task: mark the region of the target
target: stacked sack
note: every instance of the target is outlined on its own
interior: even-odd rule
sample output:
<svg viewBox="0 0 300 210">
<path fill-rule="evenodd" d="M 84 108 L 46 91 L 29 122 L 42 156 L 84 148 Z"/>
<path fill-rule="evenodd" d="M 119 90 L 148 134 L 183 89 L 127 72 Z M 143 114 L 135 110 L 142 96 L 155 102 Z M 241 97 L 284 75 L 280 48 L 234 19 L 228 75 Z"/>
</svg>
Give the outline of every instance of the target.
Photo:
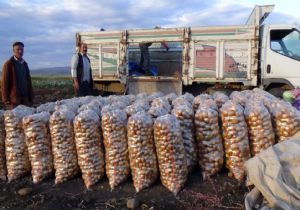
<svg viewBox="0 0 300 210">
<path fill-rule="evenodd" d="M 278 100 L 274 100 L 266 106 L 268 107 L 268 108 L 271 114 L 273 123 L 275 130 L 276 135 L 279 141 L 282 141 L 296 134 L 300 129 L 300 115 L 298 110 L 297 110 L 291 105 L 286 102 Z"/>
<path fill-rule="evenodd" d="M 220 133 L 220 130 L 218 122 L 218 112 L 214 109 L 211 108 L 204 105 L 202 107 L 201 104 L 196 112 L 195 117 L 196 137 L 198 149 L 199 164 L 202 170 L 202 174 L 204 179 L 208 178 L 208 177 L 217 173 L 222 169 L 223 165 L 223 160 L 224 154 L 222 140 Z"/>
<path fill-rule="evenodd" d="M 157 98 L 152 101 L 150 109 L 149 108 L 148 112 L 152 117 L 156 118 L 160 116 L 162 116 L 168 114 L 171 110 L 171 106 L 169 102 L 166 98 Z"/>
<path fill-rule="evenodd" d="M 186 154 L 187 164 L 188 170 L 191 171 L 196 164 L 197 162 L 197 154 L 195 141 L 194 134 L 194 112 L 192 108 L 188 106 L 182 105 L 178 105 L 173 108 L 172 113 L 176 118 L 178 121 L 180 125 L 182 137 Z"/>
<path fill-rule="evenodd" d="M 142 108 L 146 111 L 148 111 L 150 108 L 150 104 L 147 98 L 145 99 L 140 99 L 135 101 L 132 105 L 136 106 L 140 106 Z"/>
<path fill-rule="evenodd" d="M 157 98 L 152 101 L 151 106 L 154 107 L 159 107 L 163 108 L 168 112 L 170 112 L 171 108 L 171 106 L 168 99 L 161 97 L 159 98 Z"/>
<path fill-rule="evenodd" d="M 174 115 L 167 114 L 156 119 L 154 125 L 154 134 L 155 144 L 157 155 L 160 172 L 160 178 L 163 185 L 176 195 L 183 187 L 187 179 L 188 173 L 187 163 L 186 158 L 185 151 L 181 134 L 181 131 L 179 123 Z"/>
<path fill-rule="evenodd" d="M 182 106 L 187 106 L 192 109 L 193 108 L 192 103 L 185 99 L 184 97 L 180 96 L 178 97 L 172 101 L 172 103 L 173 107 Z"/>
<path fill-rule="evenodd" d="M 60 109 L 62 110 L 55 111 L 50 118 L 49 124 L 50 128 L 51 137 L 52 145 L 52 151 L 54 160 L 55 176 L 55 184 L 59 184 L 72 178 L 79 172 L 79 169 L 77 161 L 76 149 L 74 139 L 73 120 L 76 115 L 72 112 L 68 111 L 64 109 Z"/>
<path fill-rule="evenodd" d="M 128 156 L 127 137 L 127 116 L 125 112 L 121 110 L 117 109 L 109 111 L 102 113 L 102 127 L 104 142 L 105 150 L 106 172 L 109 182 L 111 189 L 113 189 L 120 184 L 125 181 L 129 177 L 130 173 L 130 169 Z"/>
<path fill-rule="evenodd" d="M 220 108 L 221 108 L 223 104 L 225 104 L 229 99 L 229 97 L 223 93 L 221 92 L 217 92 L 219 91 L 215 92 L 213 95 L 213 98 L 216 103 L 219 109 Z"/>
<path fill-rule="evenodd" d="M 198 107 L 198 108 L 203 107 L 208 107 L 214 110 L 218 111 L 218 107 L 216 103 L 213 99 L 207 99 L 203 100 L 199 106 Z"/>
<path fill-rule="evenodd" d="M 35 109 L 20 105 L 12 110 L 7 111 L 4 113 L 5 123 L 6 136 L 5 143 L 6 163 L 7 167 L 7 177 L 9 182 L 17 179 L 30 172 L 30 168 L 31 168 L 29 159 L 28 152 L 25 140 L 25 137 L 22 126 L 22 120 L 24 116 L 32 115 L 35 111 Z"/>
<path fill-rule="evenodd" d="M 42 104 L 36 108 L 36 112 L 38 113 L 42 112 L 46 112 L 53 113 L 55 110 L 55 106 L 56 106 L 55 102 L 47 102 L 49 103 Z"/>
<path fill-rule="evenodd" d="M 0 110 L 0 179 L 4 181 L 6 180 L 7 172 L 6 165 L 5 148 L 5 136 L 6 138 L 5 130 L 4 115 L 4 111 L 2 110 Z"/>
<path fill-rule="evenodd" d="M 148 96 L 148 100 L 151 102 L 156 99 L 159 98 L 163 97 L 164 95 L 162 92 L 158 91 L 159 92 L 155 92 Z"/>
<path fill-rule="evenodd" d="M 198 95 L 198 96 L 194 98 L 193 102 L 193 106 L 194 110 L 197 110 L 200 105 L 201 104 L 205 101 L 209 99 L 213 99 L 211 98 L 213 97 L 207 94 L 202 94 Z"/>
<path fill-rule="evenodd" d="M 249 92 L 241 93 L 243 92 L 237 91 L 233 91 L 230 95 L 230 100 L 231 100 L 236 103 L 238 103 L 242 106 L 244 107 L 245 106 L 248 99 L 248 96 Z M 246 93 L 248 94 L 245 94 Z"/>
<path fill-rule="evenodd" d="M 251 154 L 254 156 L 262 151 L 275 144 L 275 136 L 273 130 L 270 113 L 269 113 L 267 109 L 264 105 L 262 101 L 253 100 L 249 100 L 246 104 L 244 112 L 244 114 L 248 127 Z"/>
<path fill-rule="evenodd" d="M 74 125 L 75 141 L 78 159 L 78 163 L 81 170 L 83 180 L 85 184 L 88 189 L 97 182 L 104 176 L 105 172 L 105 164 L 101 138 L 101 132 L 100 125 L 101 127 L 100 119 L 98 115 L 95 111 L 87 109 L 81 112 L 75 117 L 74 121 Z"/>
<path fill-rule="evenodd" d="M 163 97 L 169 101 L 169 103 L 172 103 L 173 100 L 177 98 L 177 95 L 175 93 L 171 93 L 166 95 Z"/>
<path fill-rule="evenodd" d="M 144 107 L 142 105 L 136 104 L 132 104 L 128 106 L 127 106 L 125 110 L 125 111 L 129 117 L 130 116 L 131 116 L 139 112 L 145 111 Z"/>
<path fill-rule="evenodd" d="M 195 98 L 193 95 L 187 92 L 181 96 L 183 98 L 191 104 L 192 104 Z"/>
<path fill-rule="evenodd" d="M 91 110 L 95 112 L 96 114 L 100 116 L 101 114 L 101 110 L 103 105 L 100 101 L 96 100 L 93 100 L 87 104 L 82 105 L 78 110 L 78 114 L 79 113 L 86 110 Z"/>
<path fill-rule="evenodd" d="M 53 158 L 51 148 L 51 143 L 49 130 L 48 125 L 50 114 L 47 112 L 43 112 L 31 115 L 30 115 L 23 118 L 23 126 L 26 139 L 26 144 L 28 149 L 29 157 L 31 164 L 31 172 L 33 180 L 33 183 L 38 183 L 42 181 L 53 173 Z"/>
<path fill-rule="evenodd" d="M 245 121 L 244 115 L 244 111 L 241 105 L 230 100 L 224 104 L 220 110 L 222 119 L 223 137 L 225 146 L 226 162 L 226 166 L 230 171 L 231 175 L 236 179 L 240 181 L 244 180 L 245 173 L 243 165 L 244 165 L 244 162 L 250 158 L 250 150 L 249 146 L 247 125 Z"/>
<path fill-rule="evenodd" d="M 150 115 L 144 112 L 140 112 L 131 116 L 128 121 L 128 145 L 130 165 L 133 182 L 136 192 L 138 192 L 148 187 L 155 182 L 158 176 L 157 161 L 155 150 L 153 132 L 153 121 Z"/>
</svg>

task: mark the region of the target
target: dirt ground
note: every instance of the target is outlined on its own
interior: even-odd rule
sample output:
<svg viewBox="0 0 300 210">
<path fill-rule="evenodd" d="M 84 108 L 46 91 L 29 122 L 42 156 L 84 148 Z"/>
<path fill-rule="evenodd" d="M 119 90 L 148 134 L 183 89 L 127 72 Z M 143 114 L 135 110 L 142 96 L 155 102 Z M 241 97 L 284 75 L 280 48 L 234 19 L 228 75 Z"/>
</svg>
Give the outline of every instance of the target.
<svg viewBox="0 0 300 210">
<path fill-rule="evenodd" d="M 136 198 L 140 204 L 138 209 L 175 209 L 244 209 L 244 198 L 248 190 L 243 183 L 239 183 L 233 179 L 227 176 L 227 172 L 225 169 L 218 175 L 209 180 L 203 181 L 200 170 L 197 166 L 190 175 L 185 187 L 176 197 L 163 186 L 158 179 L 152 187 L 136 194 L 130 177 L 126 182 L 112 191 L 110 189 L 107 178 L 103 179 L 90 190 L 86 189 L 80 176 L 59 185 L 54 185 L 54 177 L 49 178 L 40 184 L 33 184 L 29 175 L 22 179 L 9 183 L 0 182 L 0 209 L 48 209 L 53 210 L 68 209 L 127 209 L 126 204 L 128 198 Z M 67 89 L 48 89 L 35 89 L 35 105 L 50 101 L 55 101 L 64 98 L 69 98 L 74 96 L 73 90 Z M 19 189 L 28 187 L 33 191 L 25 196 L 20 196 L 17 192 Z"/>
<path fill-rule="evenodd" d="M 128 198 L 136 198 L 140 203 L 139 208 L 144 210 L 149 209 L 243 209 L 244 196 L 248 189 L 244 187 L 244 184 L 240 184 L 228 177 L 225 171 L 209 180 L 203 181 L 201 177 L 200 169 L 196 167 L 194 171 L 190 176 L 185 188 L 176 196 L 175 196 L 162 186 L 159 180 L 151 187 L 139 193 L 135 193 L 131 179 L 126 182 L 112 191 L 110 190 L 107 178 L 103 179 L 90 190 L 86 189 L 80 176 L 59 185 L 54 185 L 54 177 L 48 179 L 40 184 L 33 184 L 30 175 L 24 178 L 13 182 L 9 184 L 5 183 L 0 183 L 0 209 L 51 209 L 55 210 L 66 209 L 127 209 L 126 204 Z M 18 195 L 17 191 L 23 187 L 28 187 L 32 189 L 31 193 L 25 196 Z"/>
</svg>

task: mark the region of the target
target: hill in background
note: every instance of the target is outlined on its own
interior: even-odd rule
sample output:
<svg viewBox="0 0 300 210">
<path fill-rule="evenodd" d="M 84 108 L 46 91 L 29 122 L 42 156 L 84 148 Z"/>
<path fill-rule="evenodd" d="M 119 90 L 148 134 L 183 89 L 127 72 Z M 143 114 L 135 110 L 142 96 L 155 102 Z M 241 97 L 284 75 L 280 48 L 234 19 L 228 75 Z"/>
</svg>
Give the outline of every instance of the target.
<svg viewBox="0 0 300 210">
<path fill-rule="evenodd" d="M 31 75 L 31 76 L 40 77 L 69 77 L 71 73 L 70 72 L 70 67 L 50 67 L 52 68 L 47 68 L 33 69 L 30 71 Z"/>
</svg>

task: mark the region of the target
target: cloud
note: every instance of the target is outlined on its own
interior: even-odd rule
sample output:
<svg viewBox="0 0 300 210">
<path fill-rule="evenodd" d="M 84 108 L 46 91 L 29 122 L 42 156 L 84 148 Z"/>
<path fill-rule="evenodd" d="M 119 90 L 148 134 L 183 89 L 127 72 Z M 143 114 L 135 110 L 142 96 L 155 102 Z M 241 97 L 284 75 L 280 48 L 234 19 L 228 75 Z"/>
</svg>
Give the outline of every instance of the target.
<svg viewBox="0 0 300 210">
<path fill-rule="evenodd" d="M 25 58 L 28 62 L 31 68 L 36 68 L 62 66 L 69 66 L 71 56 L 75 48 L 75 33 L 78 31 L 98 31 L 101 27 L 110 30 L 115 29 L 138 28 L 152 28 L 157 25 L 165 27 L 190 26 L 221 25 L 231 25 L 244 24 L 253 7 L 252 1 L 222 0 L 203 1 L 195 0 L 184 1 L 180 0 L 115 0 L 87 0 L 83 1 L 75 0 L 47 0 L 43 1 L 35 0 L 12 0 L 8 1 L 0 0 L 0 66 L 11 54 L 11 44 L 18 39 L 25 42 Z M 298 14 L 290 14 L 280 13 L 279 9 L 274 14 L 270 16 L 269 22 L 296 23 L 300 22 Z"/>
</svg>

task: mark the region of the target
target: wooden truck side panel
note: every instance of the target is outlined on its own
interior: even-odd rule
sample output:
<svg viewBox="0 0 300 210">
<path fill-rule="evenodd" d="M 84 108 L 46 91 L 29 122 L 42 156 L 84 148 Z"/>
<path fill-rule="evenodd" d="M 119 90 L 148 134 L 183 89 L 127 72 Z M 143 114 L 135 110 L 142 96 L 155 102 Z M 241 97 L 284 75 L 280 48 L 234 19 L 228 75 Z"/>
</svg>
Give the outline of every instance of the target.
<svg viewBox="0 0 300 210">
<path fill-rule="evenodd" d="M 255 26 L 248 25 L 244 26 L 231 26 L 209 27 L 205 27 L 191 28 L 191 37 L 189 53 L 190 58 L 189 67 L 189 75 L 184 81 L 185 85 L 192 84 L 193 82 L 212 83 L 225 83 L 238 82 L 248 86 L 255 86 L 257 83 L 257 72 L 258 64 L 257 66 L 258 40 Z"/>
</svg>

